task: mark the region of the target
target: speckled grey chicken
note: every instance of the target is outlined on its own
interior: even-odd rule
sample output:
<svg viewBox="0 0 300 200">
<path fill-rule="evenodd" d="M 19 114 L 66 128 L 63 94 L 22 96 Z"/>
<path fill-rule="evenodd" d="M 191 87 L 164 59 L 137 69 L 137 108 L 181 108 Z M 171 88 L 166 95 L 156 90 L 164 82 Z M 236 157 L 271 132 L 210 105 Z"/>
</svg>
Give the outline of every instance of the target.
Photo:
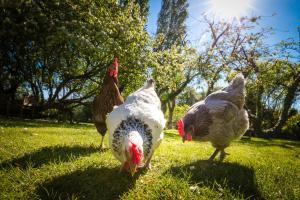
<svg viewBox="0 0 300 200">
<path fill-rule="evenodd" d="M 183 141 L 193 139 L 203 141 L 210 141 L 216 149 L 209 159 L 212 161 L 220 151 L 220 162 L 224 159 L 226 155 L 224 149 L 228 147 L 232 140 L 240 138 L 249 127 L 249 121 L 247 112 L 244 108 L 245 98 L 245 81 L 242 74 L 238 74 L 230 83 L 228 86 L 207 96 L 204 100 L 193 105 L 187 112 L 183 118 L 178 121 L 178 130 L 180 135 L 183 139 Z"/>
</svg>

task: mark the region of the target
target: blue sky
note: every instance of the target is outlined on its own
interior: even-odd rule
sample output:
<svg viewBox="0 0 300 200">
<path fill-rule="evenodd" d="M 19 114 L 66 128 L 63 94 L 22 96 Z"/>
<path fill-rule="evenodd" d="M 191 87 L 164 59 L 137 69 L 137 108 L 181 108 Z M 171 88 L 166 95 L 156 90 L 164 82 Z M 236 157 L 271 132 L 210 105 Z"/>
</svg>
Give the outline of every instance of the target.
<svg viewBox="0 0 300 200">
<path fill-rule="evenodd" d="M 269 44 L 273 44 L 277 43 L 281 40 L 289 38 L 299 39 L 299 35 L 297 29 L 298 26 L 300 26 L 300 0 L 250 0 L 253 8 L 248 12 L 250 16 L 256 15 L 265 16 L 261 22 L 261 26 L 271 26 L 276 30 L 275 34 L 270 36 L 267 41 Z M 203 26 L 197 19 L 201 19 L 201 13 L 206 12 L 207 10 L 207 0 L 188 0 L 189 4 L 189 17 L 186 22 L 187 28 L 188 39 L 195 43 L 200 39 L 202 34 Z M 161 0 L 150 0 L 150 14 L 148 20 L 147 29 L 152 36 L 156 33 L 156 25 L 158 16 L 161 6 Z M 271 18 L 266 16 L 272 16 L 273 12 L 277 14 Z"/>
</svg>

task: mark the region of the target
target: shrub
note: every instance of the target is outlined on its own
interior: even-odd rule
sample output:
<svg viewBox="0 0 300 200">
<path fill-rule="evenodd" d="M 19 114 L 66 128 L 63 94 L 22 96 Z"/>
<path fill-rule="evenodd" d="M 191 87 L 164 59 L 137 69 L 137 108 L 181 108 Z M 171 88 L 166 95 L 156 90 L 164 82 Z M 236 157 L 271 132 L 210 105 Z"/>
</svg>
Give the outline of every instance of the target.
<svg viewBox="0 0 300 200">
<path fill-rule="evenodd" d="M 190 106 L 185 104 L 183 105 L 176 105 L 173 113 L 173 118 L 172 120 L 173 128 L 176 128 L 177 122 L 179 119 L 183 117 L 186 112 L 190 107 Z M 169 115 L 167 111 L 165 114 L 165 117 L 167 120 Z"/>
<path fill-rule="evenodd" d="M 289 118 L 285 126 L 283 127 L 282 132 L 284 136 L 292 139 L 296 139 L 300 140 L 300 114 L 296 114 L 290 117 Z"/>
</svg>

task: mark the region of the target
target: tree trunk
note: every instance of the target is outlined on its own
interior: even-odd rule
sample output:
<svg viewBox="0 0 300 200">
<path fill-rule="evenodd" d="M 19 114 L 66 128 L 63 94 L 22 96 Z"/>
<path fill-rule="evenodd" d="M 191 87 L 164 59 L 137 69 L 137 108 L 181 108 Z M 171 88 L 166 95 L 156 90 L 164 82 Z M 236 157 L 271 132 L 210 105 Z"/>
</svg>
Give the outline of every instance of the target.
<svg viewBox="0 0 300 200">
<path fill-rule="evenodd" d="M 300 85 L 300 76 L 298 76 L 295 80 L 288 88 L 287 93 L 284 99 L 282 111 L 279 118 L 277 123 L 276 124 L 270 131 L 276 134 L 277 133 L 281 132 L 282 127 L 283 127 L 288 119 L 288 117 L 289 111 L 292 105 L 297 92 L 298 88 Z"/>
<path fill-rule="evenodd" d="M 256 107 L 255 116 L 253 123 L 253 127 L 254 131 L 256 134 L 260 134 L 262 131 L 262 114 L 263 110 L 262 103 L 262 96 L 264 89 L 262 85 L 259 85 L 257 91 L 255 107 Z"/>
<path fill-rule="evenodd" d="M 1 93 L 0 94 L 2 96 L 3 100 L 5 101 L 0 103 L 4 103 L 5 108 L 4 108 L 3 112 L 6 116 L 10 116 L 12 113 L 11 114 L 12 109 L 10 109 L 15 107 L 12 106 L 16 106 L 15 98 L 18 86 L 20 86 L 16 83 L 12 83 L 11 87 L 8 89 L 7 90 L 1 89 Z M 3 86 L 0 87 L 3 88 Z M 0 112 L 1 114 L 1 110 Z M 14 110 L 16 109 L 13 109 Z"/>
<path fill-rule="evenodd" d="M 206 96 L 207 96 L 212 93 L 214 89 L 215 81 L 211 81 L 208 85 L 208 90 L 207 88 Z"/>
<path fill-rule="evenodd" d="M 13 106 L 16 106 L 15 97 L 16 90 L 15 88 L 12 92 L 12 93 L 7 94 L 6 109 L 6 116 L 9 116 L 16 113 L 14 113 L 15 107 Z M 12 110 L 12 114 L 11 112 Z"/>
<path fill-rule="evenodd" d="M 168 101 L 168 112 L 169 110 L 168 116 L 168 120 L 167 127 L 168 129 L 172 129 L 173 127 L 173 115 L 175 107 L 176 104 L 174 103 L 176 102 L 175 99 L 176 98 L 172 99 L 169 103 Z"/>
<path fill-rule="evenodd" d="M 74 114 L 71 108 L 69 108 L 69 118 L 70 124 L 73 124 L 73 120 Z"/>
<path fill-rule="evenodd" d="M 6 102 L 6 116 L 10 116 L 11 112 L 10 113 L 11 109 L 11 101 L 9 97 Z"/>
<path fill-rule="evenodd" d="M 167 109 L 167 102 L 163 101 L 161 103 L 161 108 L 164 114 L 166 113 Z"/>
</svg>

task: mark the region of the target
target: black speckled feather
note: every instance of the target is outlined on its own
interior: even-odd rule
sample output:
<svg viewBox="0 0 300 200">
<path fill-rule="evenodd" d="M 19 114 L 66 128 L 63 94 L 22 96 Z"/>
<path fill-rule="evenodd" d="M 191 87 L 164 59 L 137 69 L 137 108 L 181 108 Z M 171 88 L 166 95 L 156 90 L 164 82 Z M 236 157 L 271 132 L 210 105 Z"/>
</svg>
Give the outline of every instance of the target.
<svg viewBox="0 0 300 200">
<path fill-rule="evenodd" d="M 148 158 L 152 148 L 152 132 L 148 125 L 146 124 L 142 121 L 141 120 L 134 117 L 129 117 L 125 120 L 123 120 L 113 134 L 112 147 L 113 151 L 121 153 L 121 144 L 123 140 L 124 142 L 124 137 L 129 137 L 129 132 L 134 131 L 138 131 L 141 136 L 143 140 L 143 144 L 144 158 Z"/>
</svg>

